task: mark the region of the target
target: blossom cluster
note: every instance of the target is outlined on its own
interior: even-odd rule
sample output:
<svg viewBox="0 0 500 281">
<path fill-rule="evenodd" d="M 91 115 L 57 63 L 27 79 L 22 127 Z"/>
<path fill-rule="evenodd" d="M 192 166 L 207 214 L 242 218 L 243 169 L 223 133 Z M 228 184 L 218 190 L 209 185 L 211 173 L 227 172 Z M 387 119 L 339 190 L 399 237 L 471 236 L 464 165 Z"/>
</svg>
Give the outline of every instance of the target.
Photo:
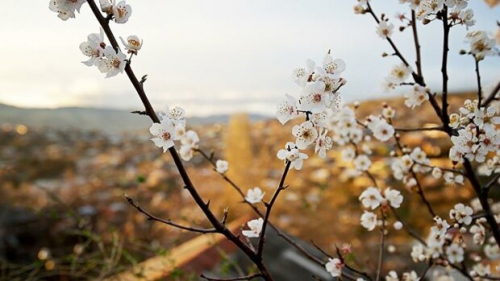
<svg viewBox="0 0 500 281">
<path fill-rule="evenodd" d="M 100 6 L 102 11 L 106 13 L 109 17 L 112 17 L 116 23 L 121 23 L 119 24 L 125 23 L 127 22 L 132 13 L 132 10 L 130 5 L 126 4 L 126 1 L 121 1 L 117 3 L 116 4 L 116 0 L 100 0 Z"/>
<path fill-rule="evenodd" d="M 299 169 L 302 167 L 302 160 L 307 159 L 307 155 L 298 151 L 305 149 L 311 144 L 315 144 L 315 152 L 322 158 L 326 158 L 326 152 L 332 148 L 333 142 L 330 136 L 328 136 L 328 116 L 334 111 L 339 100 L 339 90 L 346 82 L 340 75 L 345 69 L 345 62 L 340 59 L 333 59 L 329 53 L 325 55 L 322 66 L 317 67 L 313 61 L 307 60 L 305 68 L 299 68 L 294 70 L 292 74 L 292 78 L 297 85 L 301 87 L 301 93 L 299 99 L 287 94 L 285 99 L 278 104 L 276 114 L 279 121 L 284 124 L 300 115 L 305 115 L 305 121 L 293 127 L 292 133 L 296 138 L 295 143 L 287 143 L 286 147 L 278 152 L 278 158 L 292 163 L 292 168 Z"/>
<path fill-rule="evenodd" d="M 430 230 L 426 245 L 419 244 L 413 247 L 411 255 L 414 262 L 426 262 L 430 260 L 444 259 L 451 264 L 464 262 L 465 246 L 462 235 L 467 232 L 466 226 L 470 226 L 473 221 L 472 216 L 474 212 L 472 208 L 460 203 L 454 206 L 449 213 L 450 218 L 454 222 L 451 226 L 446 220 L 439 217 L 434 218 L 435 223 Z M 478 245 L 483 245 L 485 241 L 486 230 L 484 226 L 485 220 L 483 217 L 475 221 L 475 224 L 470 227 L 469 231 L 473 236 L 473 242 Z M 476 276 L 484 276 L 485 269 L 483 270 L 479 265 L 475 265 L 473 270 Z M 488 257 L 488 252 L 493 252 L 487 244 L 485 247 L 485 253 Z"/>
<path fill-rule="evenodd" d="M 358 197 L 364 207 L 369 209 L 374 210 L 380 206 L 385 207 L 391 207 L 396 209 L 400 207 L 403 201 L 403 197 L 399 191 L 389 187 L 385 189 L 383 195 L 379 189 L 375 187 L 369 187 Z M 361 225 L 370 231 L 376 227 L 377 223 L 377 217 L 375 213 L 369 211 L 365 211 L 361 217 Z"/>
<path fill-rule="evenodd" d="M 481 106 L 477 100 L 466 100 L 463 107 L 461 107 L 458 114 L 454 113 L 450 115 L 450 127 L 457 130 L 457 134 L 450 138 L 454 146 L 450 149 L 449 156 L 451 160 L 457 163 L 462 163 L 464 158 L 481 163 L 485 161 L 492 153 L 498 157 L 500 145 L 500 131 L 497 127 L 500 122 L 500 117 L 498 115 L 497 109 L 491 106 L 486 108 Z"/>
<path fill-rule="evenodd" d="M 408 3 L 412 9 L 414 9 L 419 20 L 430 20 L 432 16 L 436 17 L 439 12 L 446 6 L 450 9 L 450 14 L 448 19 L 452 21 L 453 23 L 465 25 L 468 27 L 474 25 L 475 21 L 473 18 L 474 14 L 472 9 L 466 9 L 468 5 L 468 0 L 400 0 L 400 3 Z"/>
<path fill-rule="evenodd" d="M 100 0 L 101 11 L 106 13 L 110 19 L 114 19 L 115 23 L 123 23 L 127 22 L 132 12 L 131 6 L 126 4 L 126 1 L 122 1 L 118 3 L 114 0 Z M 71 18 L 75 18 L 75 11 L 80 12 L 81 6 L 88 0 L 50 0 L 49 5 L 49 9 L 54 12 L 58 13 L 58 17 L 65 21 Z"/>
<path fill-rule="evenodd" d="M 93 33 L 87 36 L 87 41 L 80 44 L 80 49 L 83 54 L 89 58 L 88 60 L 83 62 L 86 66 L 97 66 L 101 73 L 106 73 L 106 78 L 111 77 L 123 72 L 128 62 L 124 53 L 123 54 L 117 45 L 115 48 L 106 45 L 104 41 L 104 33 L 102 28 L 99 33 Z M 126 23 L 132 12 L 131 6 L 124 1 L 117 3 L 113 0 L 100 0 L 101 11 L 106 13 L 109 19 L 113 19 L 117 23 Z M 49 4 L 50 10 L 58 13 L 58 17 L 64 20 L 75 17 L 75 11 L 79 12 L 81 7 L 87 0 L 51 0 Z M 142 46 L 142 41 L 137 36 L 133 35 L 128 37 L 126 41 L 120 37 L 123 44 L 128 53 L 137 55 Z"/>
<path fill-rule="evenodd" d="M 160 113 L 160 123 L 153 123 L 150 129 L 150 133 L 155 137 L 151 139 L 157 147 L 162 147 L 165 153 L 170 148 L 174 146 L 174 141 L 180 141 L 181 145 L 179 150 L 179 154 L 183 160 L 188 161 L 192 158 L 194 150 L 198 148 L 199 137 L 198 137 L 197 133 L 191 130 L 186 130 L 185 110 L 180 107 L 174 107 L 171 111 L 167 105 L 165 111 Z"/>
<path fill-rule="evenodd" d="M 111 46 L 107 46 L 104 40 L 104 34 L 102 28 L 99 33 L 92 33 L 87 37 L 87 41 L 80 44 L 80 49 L 83 54 L 90 58 L 82 63 L 88 66 L 97 66 L 101 73 L 106 73 L 106 78 L 111 77 L 123 72 L 128 62 L 126 55 L 118 49 L 116 50 Z M 128 37 L 126 41 L 120 38 L 129 54 L 136 54 L 142 46 L 142 41 L 137 36 L 133 35 Z"/>
</svg>

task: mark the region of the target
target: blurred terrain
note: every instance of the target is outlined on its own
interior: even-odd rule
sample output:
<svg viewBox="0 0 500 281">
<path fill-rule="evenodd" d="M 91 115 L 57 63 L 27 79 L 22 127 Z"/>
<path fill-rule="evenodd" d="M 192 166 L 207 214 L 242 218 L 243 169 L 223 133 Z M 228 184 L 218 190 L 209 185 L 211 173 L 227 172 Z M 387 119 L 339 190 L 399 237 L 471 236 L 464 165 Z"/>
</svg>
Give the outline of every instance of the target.
<svg viewBox="0 0 500 281">
<path fill-rule="evenodd" d="M 186 192 L 170 158 L 152 143 L 148 131 L 151 122 L 145 117 L 117 110 L 77 108 L 51 109 L 24 109 L 1 105 L 0 111 L 0 280 L 75 280 L 100 279 L 114 274 L 150 257 L 168 254 L 170 249 L 197 235 L 150 221 L 127 204 L 123 194 L 131 196 L 145 209 L 157 216 L 188 226 L 209 227 L 202 214 Z M 341 162 L 340 149 L 335 147 L 325 160 L 313 155 L 311 148 L 305 151 L 310 157 L 300 171 L 292 170 L 286 182 L 289 186 L 279 198 L 272 215 L 272 221 L 286 231 L 308 242 L 312 242 L 333 254 L 336 245 L 352 244 L 356 264 L 369 271 L 375 266 L 370 261 L 377 253 L 378 233 L 367 232 L 359 226 L 359 218 L 363 211 L 358 196 L 372 182 L 366 177 L 348 178 L 342 172 L 353 164 Z M 201 139 L 200 148 L 218 159 L 228 159 L 230 168 L 227 175 L 244 191 L 259 185 L 266 193 L 265 199 L 269 200 L 279 181 L 284 165 L 275 154 L 288 141 L 292 141 L 291 129 L 294 124 L 281 125 L 277 120 L 243 114 L 219 116 L 204 119 L 188 118 L 187 127 L 197 132 Z M 195 154 L 194 158 L 185 164 L 194 184 L 206 200 L 211 199 L 211 208 L 221 217 L 224 208 L 229 206 L 229 221 L 252 211 L 241 203 L 242 199 L 201 156 Z M 401 218 L 424 237 L 432 220 L 414 191 L 407 189 L 391 177 L 389 153 L 395 144 L 372 141 L 369 145 L 373 152 L 371 172 L 385 185 L 401 190 L 405 199 L 400 211 Z M 421 176 L 425 194 L 440 216 L 447 217 L 448 209 L 457 202 L 469 204 L 473 194 L 468 186 L 447 186 L 440 180 Z M 413 133 L 402 133 L 402 142 L 410 147 L 420 146 L 437 166 L 452 167 L 446 155 L 451 144 L 446 135 L 439 132 Z M 422 126 L 435 126 L 437 121 L 431 107 L 427 104 L 412 111 L 404 107 L 402 99 L 394 99 L 387 102 L 396 109 L 395 128 L 416 128 Z M 390 228 L 387 243 L 398 249 L 389 257 L 387 266 L 394 268 L 401 267 L 407 262 L 412 243 L 404 232 Z M 363 102 L 357 111 L 360 118 L 382 112 L 382 101 Z M 452 96 L 450 112 L 456 112 L 466 98 L 475 98 L 469 94 Z M 189 273 L 180 272 L 174 280 L 188 280 Z"/>
<path fill-rule="evenodd" d="M 151 123 L 148 117 L 130 113 L 130 111 L 114 109 L 104 108 L 66 107 L 52 109 L 42 108 L 21 108 L 0 103 L 0 122 L 4 124 L 22 124 L 32 129 L 43 129 L 47 128 L 54 129 L 73 129 L 85 131 L 92 130 L 96 130 L 114 133 L 123 133 L 131 131 L 139 131 L 149 127 Z M 193 125 L 223 123 L 227 123 L 230 117 L 229 115 L 214 115 L 206 117 L 197 117 L 189 118 L 189 122 Z M 272 118 L 259 115 L 250 115 L 250 120 L 255 121 Z"/>
</svg>

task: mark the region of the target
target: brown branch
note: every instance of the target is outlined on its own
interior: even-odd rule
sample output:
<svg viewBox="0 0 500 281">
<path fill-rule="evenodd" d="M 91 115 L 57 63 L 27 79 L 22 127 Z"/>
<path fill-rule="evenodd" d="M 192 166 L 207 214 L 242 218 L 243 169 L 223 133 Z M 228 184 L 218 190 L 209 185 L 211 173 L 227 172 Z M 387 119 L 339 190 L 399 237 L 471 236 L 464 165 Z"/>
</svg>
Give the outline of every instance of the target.
<svg viewBox="0 0 500 281">
<path fill-rule="evenodd" d="M 425 280 L 425 276 L 430 269 L 433 265 L 432 261 L 429 261 L 428 265 L 427 266 L 422 273 L 419 278 L 419 280 Z"/>
<path fill-rule="evenodd" d="M 415 172 L 411 169 L 411 173 L 413 178 L 414 178 L 417 185 L 418 191 L 418 193 L 422 201 L 426 206 L 429 213 L 431 214 L 432 218 L 436 217 L 436 214 L 432 207 L 430 203 L 427 199 L 423 191 L 423 189 L 421 185 L 419 179 L 418 181 L 417 176 Z"/>
<path fill-rule="evenodd" d="M 493 236 L 497 244 L 500 245 L 500 230 L 494 216 L 488 201 L 488 189 L 484 189 L 477 178 L 471 163 L 468 159 L 464 158 L 464 162 L 463 164 L 466 174 L 466 175 L 470 182 L 479 200 L 482 207 L 484 213 L 484 217 L 485 217 L 490 227 Z"/>
<path fill-rule="evenodd" d="M 411 15 L 411 25 L 414 39 L 416 56 L 416 61 L 415 63 L 417 67 L 417 73 L 421 80 L 421 84 L 425 84 L 421 63 L 422 65 L 421 54 L 421 47 L 419 41 L 417 26 L 415 9 L 414 11 L 412 8 Z"/>
<path fill-rule="evenodd" d="M 395 53 L 396 56 L 399 57 L 402 62 L 407 66 L 409 66 L 409 64 L 402 54 L 399 50 L 394 43 L 391 38 L 387 37 L 387 40 L 393 49 Z M 430 102 L 434 110 L 440 118 L 442 116 L 440 107 L 436 100 L 434 95 L 428 93 L 429 98 L 429 102 Z M 415 82 L 416 83 L 423 87 L 427 86 L 426 85 L 423 76 L 420 75 L 414 71 L 412 71 L 412 77 Z M 368 1 L 367 6 L 367 10 L 372 16 L 377 23 L 380 23 L 380 21 L 374 12 L 372 7 L 370 3 Z M 417 68 L 418 70 L 418 66 L 417 64 Z M 449 123 L 448 121 L 447 124 Z"/>
<path fill-rule="evenodd" d="M 441 72 L 442 74 L 442 104 L 441 119 L 443 123 L 444 128 L 446 132 L 450 132 L 448 110 L 448 76 L 447 68 L 448 64 L 449 42 L 449 38 L 450 28 L 447 17 L 448 17 L 448 7 L 445 5 L 441 12 L 441 16 L 443 25 L 443 33 L 444 31 L 443 40 L 443 48 Z"/>
<path fill-rule="evenodd" d="M 206 217 L 218 232 L 222 234 L 245 253 L 255 264 L 258 268 L 265 280 L 273 280 L 266 267 L 262 262 L 262 258 L 257 256 L 255 252 L 236 235 L 229 230 L 225 225 L 220 222 L 209 208 L 209 204 L 204 202 L 191 180 L 175 148 L 171 146 L 168 150 L 172 157 L 179 173 L 185 185 L 185 187 L 189 192 Z M 145 108 L 145 110 L 153 122 L 157 123 L 161 122 L 154 111 L 141 83 L 135 75 L 129 63 L 126 64 L 125 71 L 128 77 L 138 94 Z M 95 16 L 99 22 L 112 46 L 115 50 L 119 50 L 119 46 L 113 33 L 109 25 L 109 21 L 104 18 L 99 9 L 93 0 L 88 0 L 89 5 Z"/>
<path fill-rule="evenodd" d="M 414 128 L 395 128 L 393 129 L 397 132 L 411 132 L 428 131 L 444 131 L 444 128 L 440 126 L 441 127 L 432 127 Z"/>
</svg>

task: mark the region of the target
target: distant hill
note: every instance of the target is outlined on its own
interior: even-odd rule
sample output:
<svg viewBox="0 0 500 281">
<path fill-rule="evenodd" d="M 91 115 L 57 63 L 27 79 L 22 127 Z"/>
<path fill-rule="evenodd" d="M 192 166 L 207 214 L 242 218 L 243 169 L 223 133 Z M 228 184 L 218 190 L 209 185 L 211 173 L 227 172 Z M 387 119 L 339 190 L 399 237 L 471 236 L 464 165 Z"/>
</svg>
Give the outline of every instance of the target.
<svg viewBox="0 0 500 281">
<path fill-rule="evenodd" d="M 126 110 L 99 108 L 75 107 L 66 107 L 53 109 L 41 108 L 23 108 L 0 104 L 0 124 L 9 123 L 13 125 L 18 124 L 23 124 L 31 128 L 37 129 L 52 128 L 68 129 L 72 128 L 82 130 L 99 130 L 117 133 L 129 131 L 142 130 L 149 128 L 151 121 L 147 116 L 132 114 Z M 230 115 L 216 115 L 205 117 L 196 117 L 188 118 L 189 122 L 188 124 L 199 125 L 217 123 L 226 123 L 229 119 Z M 258 115 L 249 115 L 252 121 L 268 119 L 271 118 Z"/>
</svg>

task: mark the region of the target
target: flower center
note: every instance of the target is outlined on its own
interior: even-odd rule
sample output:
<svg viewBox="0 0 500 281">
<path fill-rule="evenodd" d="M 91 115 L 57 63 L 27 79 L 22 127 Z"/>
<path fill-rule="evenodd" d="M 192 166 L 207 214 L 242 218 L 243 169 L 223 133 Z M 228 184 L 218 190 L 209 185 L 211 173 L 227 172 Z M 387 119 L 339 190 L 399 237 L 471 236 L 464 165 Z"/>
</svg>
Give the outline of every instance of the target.
<svg viewBox="0 0 500 281">
<path fill-rule="evenodd" d="M 171 138 L 171 133 L 169 132 L 165 132 L 162 134 L 162 138 L 166 141 L 170 140 Z"/>
</svg>

